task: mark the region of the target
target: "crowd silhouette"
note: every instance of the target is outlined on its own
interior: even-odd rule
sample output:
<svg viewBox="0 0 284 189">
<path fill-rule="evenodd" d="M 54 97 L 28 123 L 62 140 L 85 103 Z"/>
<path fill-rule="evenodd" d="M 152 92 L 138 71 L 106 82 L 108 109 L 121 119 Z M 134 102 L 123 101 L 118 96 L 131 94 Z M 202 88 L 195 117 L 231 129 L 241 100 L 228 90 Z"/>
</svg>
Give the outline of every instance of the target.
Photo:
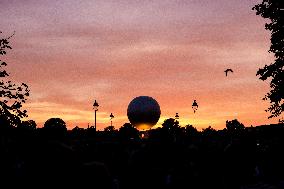
<svg viewBox="0 0 284 189">
<path fill-rule="evenodd" d="M 283 150 L 284 140 L 284 123 L 253 127 L 246 127 L 237 120 L 226 121 L 226 129 L 216 130 L 211 127 L 199 131 L 191 125 L 181 127 L 176 119 L 170 118 L 165 120 L 161 128 L 153 129 L 146 131 L 139 131 L 129 123 L 125 123 L 118 131 L 112 126 L 107 127 L 102 131 L 96 131 L 94 127 L 84 128 L 75 127 L 71 130 L 67 130 L 64 120 L 57 118 L 51 118 L 45 123 L 43 128 L 37 128 L 34 121 L 24 121 L 18 126 L 6 126 L 0 125 L 1 149 L 0 163 L 1 179 L 0 183 L 7 184 L 11 187 L 19 186 L 32 188 L 51 187 L 107 188 L 112 189 L 149 188 L 164 188 L 168 189 L 181 188 L 218 188 L 222 189 L 247 188 L 257 188 L 261 185 L 277 188 L 283 188 L 284 174 Z"/>
</svg>

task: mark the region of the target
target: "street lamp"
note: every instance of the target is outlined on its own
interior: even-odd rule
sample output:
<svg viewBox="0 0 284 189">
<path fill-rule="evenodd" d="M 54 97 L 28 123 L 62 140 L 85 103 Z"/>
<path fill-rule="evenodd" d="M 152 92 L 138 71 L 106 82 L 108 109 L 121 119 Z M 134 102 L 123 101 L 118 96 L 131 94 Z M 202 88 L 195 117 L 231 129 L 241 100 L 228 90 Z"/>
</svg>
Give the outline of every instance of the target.
<svg viewBox="0 0 284 189">
<path fill-rule="evenodd" d="M 114 117 L 112 113 L 110 115 L 111 125 L 112 127 L 112 120 Z"/>
<path fill-rule="evenodd" d="M 96 113 L 98 110 L 99 105 L 95 99 L 94 105 L 93 103 L 93 107 L 95 112 L 95 132 L 96 130 Z"/>
<path fill-rule="evenodd" d="M 179 118 L 179 117 L 178 113 L 176 113 L 175 118 L 177 121 Z"/>
<path fill-rule="evenodd" d="M 192 108 L 195 114 L 195 112 L 196 112 L 198 108 L 198 104 L 197 103 L 195 99 L 192 105 Z"/>
</svg>

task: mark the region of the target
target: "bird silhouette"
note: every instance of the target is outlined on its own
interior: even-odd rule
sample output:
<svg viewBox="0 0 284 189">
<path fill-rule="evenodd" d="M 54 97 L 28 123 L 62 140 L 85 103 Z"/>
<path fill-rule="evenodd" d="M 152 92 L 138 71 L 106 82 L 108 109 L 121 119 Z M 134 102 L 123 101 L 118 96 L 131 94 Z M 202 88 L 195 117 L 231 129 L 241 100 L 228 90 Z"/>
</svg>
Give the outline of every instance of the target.
<svg viewBox="0 0 284 189">
<path fill-rule="evenodd" d="M 227 77 L 228 72 L 232 72 L 233 74 L 233 70 L 231 69 L 227 69 L 224 71 Z"/>
</svg>

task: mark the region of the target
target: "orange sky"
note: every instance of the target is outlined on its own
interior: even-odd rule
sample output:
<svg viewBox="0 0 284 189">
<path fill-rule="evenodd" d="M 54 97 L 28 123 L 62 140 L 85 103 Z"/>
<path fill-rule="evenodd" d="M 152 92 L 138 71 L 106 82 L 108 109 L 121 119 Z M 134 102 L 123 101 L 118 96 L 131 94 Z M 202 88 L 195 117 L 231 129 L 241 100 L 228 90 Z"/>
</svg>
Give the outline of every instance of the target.
<svg viewBox="0 0 284 189">
<path fill-rule="evenodd" d="M 261 1 L 229 0 L 147 0 L 143 1 L 133 0 L 106 0 L 80 1 L 76 0 L 48 1 L 29 0 L 24 2 L 20 0 L 0 0 L 0 7 L 4 7 L 0 13 L 0 30 L 7 36 L 15 30 L 16 34 L 11 41 L 13 49 L 5 59 L 9 64 L 8 68 L 12 79 L 18 82 L 24 82 L 28 84 L 31 90 L 31 95 L 24 107 L 28 110 L 29 118 L 35 120 L 40 127 L 48 118 L 59 117 L 66 121 L 70 129 L 77 125 L 83 127 L 94 122 L 93 102 L 96 99 L 100 105 L 97 117 L 98 128 L 102 129 L 110 124 L 109 116 L 112 111 L 115 117 L 113 123 L 117 128 L 128 121 L 126 114 L 128 104 L 136 96 L 151 96 L 159 102 L 162 113 L 158 126 L 167 118 L 172 117 L 179 112 L 181 125 L 192 124 L 199 129 L 211 126 L 217 129 L 224 128 L 226 120 L 230 120 L 236 118 L 247 126 L 271 123 L 275 123 L 278 119 L 267 120 L 268 114 L 264 110 L 270 105 L 261 99 L 269 89 L 269 83 L 260 81 L 256 75 L 258 68 L 273 61 L 273 55 L 267 52 L 270 45 L 270 34 L 264 28 L 265 20 L 255 14 L 250 8 Z M 200 104 L 197 113 L 193 114 L 191 107 L 194 98 Z M 232 68 L 235 72 L 226 77 L 223 71 L 227 68 Z"/>
</svg>

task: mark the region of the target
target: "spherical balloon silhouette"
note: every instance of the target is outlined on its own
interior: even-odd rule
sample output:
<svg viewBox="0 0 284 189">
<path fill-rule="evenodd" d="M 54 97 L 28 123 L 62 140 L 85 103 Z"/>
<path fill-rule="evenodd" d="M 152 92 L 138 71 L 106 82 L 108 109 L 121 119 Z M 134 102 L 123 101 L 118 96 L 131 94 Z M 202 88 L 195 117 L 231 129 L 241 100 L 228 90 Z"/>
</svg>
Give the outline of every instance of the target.
<svg viewBox="0 0 284 189">
<path fill-rule="evenodd" d="M 129 103 L 127 111 L 127 115 L 130 122 L 133 125 L 138 129 L 140 130 L 149 129 L 157 123 L 160 117 L 161 112 L 160 107 L 157 101 L 151 97 L 147 96 L 140 96 L 135 98 Z"/>
</svg>

